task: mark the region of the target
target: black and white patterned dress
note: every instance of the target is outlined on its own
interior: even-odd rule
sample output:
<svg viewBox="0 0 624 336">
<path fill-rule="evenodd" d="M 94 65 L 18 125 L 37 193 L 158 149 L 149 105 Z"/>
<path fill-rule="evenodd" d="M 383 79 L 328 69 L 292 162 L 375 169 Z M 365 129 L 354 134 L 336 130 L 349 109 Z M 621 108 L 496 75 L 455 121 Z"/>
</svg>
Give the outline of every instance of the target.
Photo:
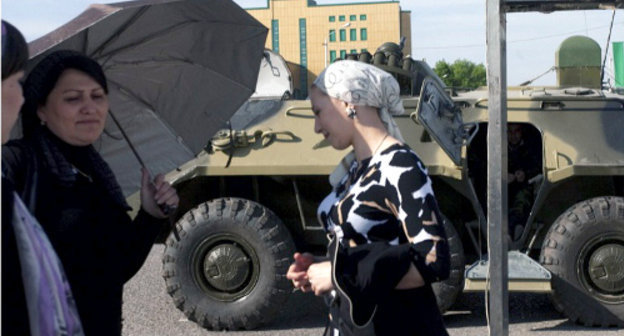
<svg viewBox="0 0 624 336">
<path fill-rule="evenodd" d="M 395 144 L 359 163 L 353 162 L 349 172 L 319 206 L 318 215 L 326 230 L 331 233 L 338 225 L 342 232 L 341 245 L 352 252 L 342 259 L 339 277 L 349 284 L 349 296 L 357 298 L 354 302 L 366 301 L 377 306 L 372 322 L 375 335 L 447 335 L 430 283 L 448 278 L 450 263 L 449 251 L 440 213 L 434 196 L 431 181 L 422 162 L 406 144 Z M 396 291 L 395 287 L 408 269 L 413 263 L 427 284 L 423 287 Z M 332 330 L 331 335 L 349 334 Z"/>
</svg>

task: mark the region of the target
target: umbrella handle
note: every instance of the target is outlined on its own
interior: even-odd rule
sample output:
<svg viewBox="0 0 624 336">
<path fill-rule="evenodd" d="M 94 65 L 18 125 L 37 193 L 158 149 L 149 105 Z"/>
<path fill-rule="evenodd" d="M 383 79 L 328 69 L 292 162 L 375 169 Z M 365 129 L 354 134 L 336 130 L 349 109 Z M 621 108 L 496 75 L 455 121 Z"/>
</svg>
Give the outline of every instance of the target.
<svg viewBox="0 0 624 336">
<path fill-rule="evenodd" d="M 142 167 L 147 170 L 147 171 L 151 178 L 153 175 L 140 156 L 123 128 L 111 110 L 108 110 L 109 114 L 116 125 L 122 134 L 123 138 L 125 139 L 129 147 L 141 166 Z M 170 226 L 173 233 L 177 241 L 181 240 L 175 224 L 174 214 L 177 209 L 176 207 L 173 207 L 167 204 L 158 205 L 162 212 L 168 217 Z M 153 180 L 149 182 L 154 186 Z"/>
</svg>

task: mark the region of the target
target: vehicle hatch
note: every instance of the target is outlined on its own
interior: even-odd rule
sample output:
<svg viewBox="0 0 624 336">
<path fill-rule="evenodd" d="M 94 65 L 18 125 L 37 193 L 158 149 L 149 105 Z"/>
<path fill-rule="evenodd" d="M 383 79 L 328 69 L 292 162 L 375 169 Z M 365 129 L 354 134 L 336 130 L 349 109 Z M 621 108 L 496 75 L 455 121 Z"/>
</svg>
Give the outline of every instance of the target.
<svg viewBox="0 0 624 336">
<path fill-rule="evenodd" d="M 423 82 L 416 112 L 412 113 L 412 118 L 417 117 L 418 122 L 423 126 L 448 155 L 456 165 L 461 165 L 461 156 L 462 146 L 468 145 L 478 130 L 478 123 L 463 124 L 460 108 L 455 103 L 444 89 L 432 77 L 427 77 Z"/>
</svg>

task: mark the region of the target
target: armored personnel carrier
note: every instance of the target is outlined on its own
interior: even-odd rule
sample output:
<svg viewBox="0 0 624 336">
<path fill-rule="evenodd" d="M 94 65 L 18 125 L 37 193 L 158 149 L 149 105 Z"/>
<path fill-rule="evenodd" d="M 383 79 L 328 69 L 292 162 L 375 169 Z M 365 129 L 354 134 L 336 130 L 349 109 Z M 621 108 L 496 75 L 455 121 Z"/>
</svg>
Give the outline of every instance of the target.
<svg viewBox="0 0 624 336">
<path fill-rule="evenodd" d="M 249 100 L 231 120 L 229 128 L 219 132 L 197 157 L 169 174 L 181 197 L 177 224 L 180 240 L 169 234 L 163 258 L 163 276 L 174 302 L 190 319 L 209 329 L 252 329 L 275 318 L 293 288 L 284 276 L 294 252 L 306 250 L 322 254 L 327 242 L 325 234 L 316 217 L 316 206 L 330 190 L 327 176 L 346 153 L 330 148 L 313 129 L 314 118 L 309 101 L 267 97 Z M 602 90 L 589 66 L 564 57 L 570 51 L 559 50 L 559 87 L 513 87 L 508 90 L 508 122 L 522 125 L 524 138 L 537 153 L 536 175 L 530 177 L 531 193 L 527 216 L 509 238 L 509 291 L 551 292 L 555 307 L 573 321 L 596 326 L 624 325 L 624 131 L 624 95 Z M 487 284 L 486 263 L 485 170 L 488 98 L 486 89 L 460 93 L 445 87 L 426 63 L 403 56 L 397 44 L 387 43 L 374 54 L 353 54 L 346 57 L 372 63 L 395 75 L 401 85 L 406 114 L 395 118 L 406 141 L 426 164 L 442 212 L 452 254 L 452 271 L 449 279 L 434 286 L 440 308 L 447 310 L 462 291 L 483 290 Z M 446 92 L 450 105 L 446 110 L 426 109 L 430 98 L 418 97 L 421 91 L 430 95 Z M 583 39 L 572 44 L 576 46 L 587 44 Z"/>
</svg>

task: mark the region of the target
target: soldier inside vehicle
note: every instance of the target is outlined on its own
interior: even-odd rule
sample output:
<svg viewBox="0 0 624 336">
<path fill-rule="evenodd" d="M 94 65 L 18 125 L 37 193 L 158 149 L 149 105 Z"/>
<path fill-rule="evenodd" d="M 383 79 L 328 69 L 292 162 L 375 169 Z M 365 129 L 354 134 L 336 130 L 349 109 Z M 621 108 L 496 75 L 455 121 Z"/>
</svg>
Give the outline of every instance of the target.
<svg viewBox="0 0 624 336">
<path fill-rule="evenodd" d="M 507 155 L 508 163 L 508 234 L 513 241 L 518 240 L 521 236 L 533 205 L 535 192 L 535 183 L 531 183 L 535 177 L 541 173 L 542 166 L 540 153 L 542 149 L 539 132 L 533 125 L 522 123 L 509 123 L 507 127 L 508 143 L 508 151 Z M 487 128 L 482 126 L 470 146 L 468 156 L 469 172 L 482 207 L 486 212 L 487 162 Z"/>
</svg>

